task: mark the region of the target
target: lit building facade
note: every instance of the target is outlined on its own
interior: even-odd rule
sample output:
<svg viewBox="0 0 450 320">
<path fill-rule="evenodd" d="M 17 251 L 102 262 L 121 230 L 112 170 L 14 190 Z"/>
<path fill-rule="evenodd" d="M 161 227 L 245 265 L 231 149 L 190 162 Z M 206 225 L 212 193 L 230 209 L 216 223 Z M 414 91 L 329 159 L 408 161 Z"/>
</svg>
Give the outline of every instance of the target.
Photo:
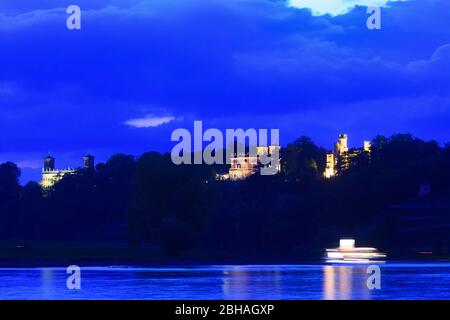
<svg viewBox="0 0 450 320">
<path fill-rule="evenodd" d="M 328 153 L 326 156 L 326 168 L 324 174 L 324 175 L 326 178 L 330 178 L 334 176 L 335 174 L 335 167 L 334 154 L 332 153 Z"/>
<path fill-rule="evenodd" d="M 229 174 L 228 175 L 230 180 L 244 180 L 258 171 L 258 164 L 257 157 L 251 157 L 247 155 L 240 156 L 235 156 L 231 158 L 231 166 L 229 170 Z"/>
<path fill-rule="evenodd" d="M 271 165 L 275 165 L 274 171 L 277 173 L 281 172 L 281 161 L 276 161 L 272 164 L 262 164 L 261 157 L 265 156 L 269 157 L 276 156 L 279 158 L 281 147 L 279 146 L 258 146 L 256 149 L 256 156 L 251 156 L 247 153 L 243 154 L 235 154 L 230 158 L 231 166 L 229 170 L 228 174 L 217 175 L 217 180 L 231 180 L 235 181 L 240 180 L 244 180 L 256 173 L 260 172 L 262 168 L 270 168 Z"/>
<path fill-rule="evenodd" d="M 67 175 L 75 174 L 78 169 L 69 168 L 65 169 L 55 169 L 55 158 L 51 157 L 52 156 L 48 156 L 44 158 L 44 167 L 42 173 L 41 186 L 45 189 L 52 188 L 55 184 L 61 180 Z M 86 170 L 94 170 L 94 156 L 88 155 L 83 157 L 83 168 Z"/>
<path fill-rule="evenodd" d="M 270 165 L 275 165 L 275 169 L 276 173 L 280 173 L 281 171 L 281 161 L 280 157 L 281 153 L 281 147 L 279 146 L 261 146 L 257 147 L 257 155 L 259 160 L 263 156 L 271 157 L 275 158 L 279 158 L 277 162 L 266 165 L 263 165 L 260 160 L 257 167 L 261 168 L 269 168 L 272 166 Z"/>
</svg>

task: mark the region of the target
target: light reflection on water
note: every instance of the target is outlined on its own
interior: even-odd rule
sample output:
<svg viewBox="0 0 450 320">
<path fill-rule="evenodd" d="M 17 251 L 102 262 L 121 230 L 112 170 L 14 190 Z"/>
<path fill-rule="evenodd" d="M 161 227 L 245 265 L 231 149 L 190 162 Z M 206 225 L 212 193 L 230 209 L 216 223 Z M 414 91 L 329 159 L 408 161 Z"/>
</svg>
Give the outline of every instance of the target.
<svg viewBox="0 0 450 320">
<path fill-rule="evenodd" d="M 324 275 L 323 280 L 323 299 L 328 300 L 347 300 L 356 299 L 371 300 L 371 291 L 367 286 L 367 280 L 368 276 L 367 271 L 367 266 L 356 265 L 358 266 L 324 266 L 323 271 Z"/>
<path fill-rule="evenodd" d="M 381 265 L 382 288 L 378 290 L 368 290 L 367 285 L 366 265 L 250 265 L 228 266 L 213 265 L 209 266 L 145 267 L 82 267 L 82 290 L 68 290 L 66 286 L 67 275 L 65 268 L 36 268 L 24 269 L 16 268 L 0 269 L 0 299 L 228 299 L 232 300 L 247 299 L 318 299 L 335 300 L 360 299 L 450 299 L 450 264 L 444 263 L 414 264 L 410 263 L 396 264 Z"/>
</svg>

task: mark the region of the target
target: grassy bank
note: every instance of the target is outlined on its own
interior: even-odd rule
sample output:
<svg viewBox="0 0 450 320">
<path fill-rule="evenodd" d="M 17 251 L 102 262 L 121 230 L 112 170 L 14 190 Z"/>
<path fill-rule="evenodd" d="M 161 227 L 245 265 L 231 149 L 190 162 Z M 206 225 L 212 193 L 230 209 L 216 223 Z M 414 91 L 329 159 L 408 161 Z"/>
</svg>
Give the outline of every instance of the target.
<svg viewBox="0 0 450 320">
<path fill-rule="evenodd" d="M 27 267 L 50 266 L 66 266 L 72 264 L 85 265 L 138 265 L 173 264 L 278 264 L 317 263 L 321 261 L 319 252 L 299 252 L 274 256 L 267 254 L 263 256 L 247 254 L 237 255 L 231 255 L 221 252 L 212 252 L 198 251 L 186 253 L 176 257 L 165 254 L 162 250 L 152 247 L 131 247 L 125 244 L 115 243 L 111 244 L 97 243 L 74 243 L 36 242 L 21 244 L 14 242 L 0 243 L 0 267 Z M 434 256 L 400 255 L 388 255 L 390 260 L 440 261 L 450 261 L 450 257 Z"/>
<path fill-rule="evenodd" d="M 0 267 L 24 267 L 47 266 L 66 266 L 70 264 L 89 265 L 112 265 L 125 264 L 129 265 L 138 264 L 187 264 L 256 264 L 301 263 L 307 261 L 319 261 L 316 255 L 295 253 L 273 256 L 268 254 L 263 256 L 250 254 L 232 255 L 222 252 L 193 251 L 175 257 L 166 254 L 161 250 L 154 247 L 131 247 L 126 244 L 115 243 L 111 244 L 75 242 L 62 243 L 48 242 L 29 242 L 21 245 L 16 242 L 0 243 Z"/>
<path fill-rule="evenodd" d="M 111 264 L 125 262 L 150 262 L 163 260 L 168 258 L 158 248 L 130 247 L 124 244 L 104 244 L 82 243 L 53 243 L 41 242 L 21 244 L 13 243 L 7 243 L 0 243 L 0 265 L 22 265 L 33 266 L 37 265 L 74 264 L 78 263 L 101 264 L 103 262 Z"/>
</svg>

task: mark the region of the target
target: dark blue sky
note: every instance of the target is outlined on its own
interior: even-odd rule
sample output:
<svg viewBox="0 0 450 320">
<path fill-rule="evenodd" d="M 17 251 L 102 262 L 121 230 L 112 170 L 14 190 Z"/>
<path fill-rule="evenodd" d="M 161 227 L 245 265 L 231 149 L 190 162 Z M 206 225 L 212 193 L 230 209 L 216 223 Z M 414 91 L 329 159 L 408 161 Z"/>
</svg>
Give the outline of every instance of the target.
<svg viewBox="0 0 450 320">
<path fill-rule="evenodd" d="M 203 120 L 206 127 L 229 128 L 279 128 L 281 141 L 284 145 L 301 135 L 307 135 L 321 145 L 330 149 L 338 133 L 349 133 L 351 145 L 358 145 L 377 134 L 408 132 L 425 139 L 435 139 L 442 143 L 450 141 L 450 0 L 413 0 L 390 2 L 382 11 L 382 30 L 372 32 L 366 28 L 366 7 L 353 5 L 380 4 L 383 0 L 224 0 L 20 0 L 1 0 L 0 5 L 0 161 L 16 161 L 23 170 L 23 180 L 38 179 L 42 158 L 49 152 L 56 157 L 58 167 L 81 165 L 81 155 L 92 152 L 101 162 L 117 151 L 138 155 L 148 150 L 171 151 L 170 133 L 177 127 L 192 128 L 193 120 Z M 77 3 L 82 9 L 82 31 L 69 31 L 66 27 L 66 6 Z"/>
</svg>

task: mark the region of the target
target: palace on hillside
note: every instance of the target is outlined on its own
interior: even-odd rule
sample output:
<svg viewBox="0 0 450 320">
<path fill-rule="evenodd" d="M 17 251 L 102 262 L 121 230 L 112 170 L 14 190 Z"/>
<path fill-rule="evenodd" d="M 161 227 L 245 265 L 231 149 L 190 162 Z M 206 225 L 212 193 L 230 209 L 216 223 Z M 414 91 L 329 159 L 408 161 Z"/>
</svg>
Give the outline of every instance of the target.
<svg viewBox="0 0 450 320">
<path fill-rule="evenodd" d="M 368 161 L 370 162 L 371 146 L 370 141 L 364 141 L 364 144 L 362 148 L 356 148 L 348 149 L 348 138 L 347 134 L 339 134 L 338 139 L 335 145 L 334 152 L 327 153 L 326 158 L 326 167 L 324 173 L 324 177 L 328 179 L 340 174 L 345 171 L 349 169 L 352 165 L 354 159 L 359 156 L 363 155 L 367 156 Z"/>
<path fill-rule="evenodd" d="M 256 149 L 256 156 L 250 155 L 248 151 L 242 154 L 236 152 L 231 156 L 230 160 L 231 164 L 228 174 L 218 174 L 216 177 L 217 180 L 230 180 L 235 181 L 244 180 L 256 173 L 260 173 L 261 168 L 267 168 L 271 165 L 263 165 L 260 160 L 262 156 L 266 156 L 270 157 L 275 155 L 279 157 L 281 148 L 280 146 L 257 146 Z M 281 162 L 277 160 L 275 169 L 277 173 L 281 172 Z"/>
<path fill-rule="evenodd" d="M 46 189 L 52 187 L 64 177 L 64 176 L 76 173 L 78 169 L 73 168 L 59 169 L 55 169 L 55 158 L 51 157 L 52 156 L 48 156 L 44 158 L 44 167 L 42 171 L 42 175 L 41 186 Z M 83 170 L 94 170 L 94 157 L 90 155 L 83 156 Z"/>
</svg>

